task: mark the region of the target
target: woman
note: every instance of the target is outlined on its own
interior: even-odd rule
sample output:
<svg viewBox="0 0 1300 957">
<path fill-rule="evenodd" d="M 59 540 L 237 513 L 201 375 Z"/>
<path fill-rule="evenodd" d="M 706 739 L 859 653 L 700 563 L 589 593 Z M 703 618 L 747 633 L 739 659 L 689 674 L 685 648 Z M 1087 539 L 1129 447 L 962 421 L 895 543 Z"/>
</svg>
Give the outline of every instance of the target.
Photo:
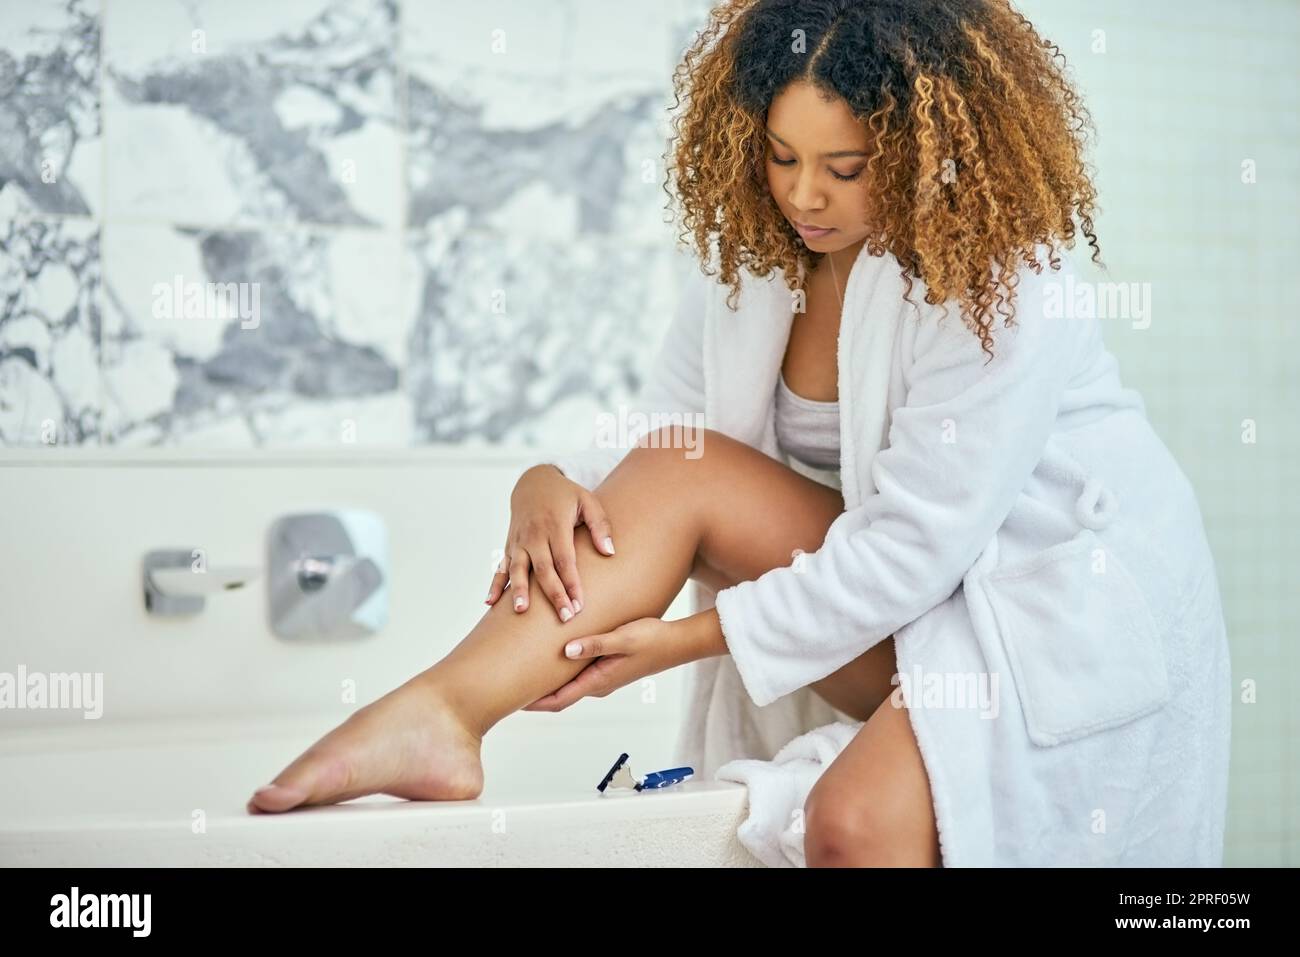
<svg viewBox="0 0 1300 957">
<path fill-rule="evenodd" d="M 697 676 L 685 732 L 716 725 L 729 680 L 750 700 L 722 716 L 733 725 L 797 700 L 806 731 L 817 714 L 863 722 L 806 798 L 803 834 L 807 864 L 1220 864 L 1228 743 L 1228 655 L 1214 570 L 1192 488 L 1146 421 L 1140 396 L 1122 386 L 1095 319 L 1065 319 L 1051 308 L 1073 266 L 1055 248 L 1074 244 L 1076 215 L 1097 259 L 1092 189 L 1081 160 L 1087 117 L 1044 40 L 1003 0 L 731 0 L 717 6 L 674 77 L 683 102 L 671 178 L 702 263 L 719 256 L 720 282 L 699 281 L 686 295 L 639 402 L 646 412 L 697 417 L 643 436 L 633 449 L 599 448 L 527 469 L 514 489 L 506 558 L 489 588 L 490 611 L 445 659 L 336 728 L 252 797 L 250 810 L 280 811 L 380 792 L 415 799 L 473 799 L 483 789 L 478 747 L 488 728 L 517 709 L 554 710 L 689 661 Z M 704 776 L 748 746 L 716 735 L 692 746 Z M 695 582 L 698 613 L 671 623 L 659 618 L 686 582 Z M 953 697 L 969 677 L 984 691 L 976 708 Z"/>
</svg>

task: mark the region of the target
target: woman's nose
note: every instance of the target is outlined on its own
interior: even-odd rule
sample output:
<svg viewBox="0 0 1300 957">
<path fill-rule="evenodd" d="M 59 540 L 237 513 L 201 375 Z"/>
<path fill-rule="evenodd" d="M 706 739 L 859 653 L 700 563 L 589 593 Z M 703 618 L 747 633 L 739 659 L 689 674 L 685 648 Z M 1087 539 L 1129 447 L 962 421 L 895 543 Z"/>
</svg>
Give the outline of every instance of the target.
<svg viewBox="0 0 1300 957">
<path fill-rule="evenodd" d="M 802 174 L 797 175 L 787 200 L 794 209 L 811 214 L 822 209 L 824 205 L 824 200 L 810 174 Z"/>
</svg>

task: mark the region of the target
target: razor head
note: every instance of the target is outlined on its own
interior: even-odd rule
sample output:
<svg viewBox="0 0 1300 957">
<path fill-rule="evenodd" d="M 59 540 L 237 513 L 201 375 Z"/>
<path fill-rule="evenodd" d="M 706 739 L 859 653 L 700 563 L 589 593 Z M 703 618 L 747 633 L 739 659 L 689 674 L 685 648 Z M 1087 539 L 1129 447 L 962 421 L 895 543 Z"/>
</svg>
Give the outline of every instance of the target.
<svg viewBox="0 0 1300 957">
<path fill-rule="evenodd" d="M 629 757 L 628 753 L 622 753 L 619 758 L 597 786 L 597 790 L 602 793 L 610 786 L 636 790 L 640 789 L 630 770 L 626 765 Z"/>
</svg>

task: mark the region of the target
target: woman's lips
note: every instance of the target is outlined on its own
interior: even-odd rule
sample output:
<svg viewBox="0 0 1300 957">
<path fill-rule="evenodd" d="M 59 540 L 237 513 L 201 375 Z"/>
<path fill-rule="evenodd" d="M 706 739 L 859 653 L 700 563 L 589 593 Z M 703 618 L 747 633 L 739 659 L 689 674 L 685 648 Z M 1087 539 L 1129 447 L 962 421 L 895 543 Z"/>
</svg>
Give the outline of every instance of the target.
<svg viewBox="0 0 1300 957">
<path fill-rule="evenodd" d="M 804 225 L 796 221 L 792 221 L 799 233 L 804 237 L 808 239 L 814 239 L 823 237 L 834 231 L 834 228 L 816 228 Z"/>
</svg>

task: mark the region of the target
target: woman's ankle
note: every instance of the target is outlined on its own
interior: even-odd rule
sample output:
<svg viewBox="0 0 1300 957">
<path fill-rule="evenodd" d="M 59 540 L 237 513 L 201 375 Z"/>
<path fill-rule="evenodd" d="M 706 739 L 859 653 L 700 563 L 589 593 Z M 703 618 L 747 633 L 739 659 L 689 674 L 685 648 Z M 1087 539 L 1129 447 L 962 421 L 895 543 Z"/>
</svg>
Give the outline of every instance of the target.
<svg viewBox="0 0 1300 957">
<path fill-rule="evenodd" d="M 450 718 L 468 734 L 479 742 L 496 721 L 487 721 L 479 711 L 465 703 L 463 695 L 456 693 L 464 684 L 458 684 L 435 666 L 409 680 L 408 684 L 416 688 L 427 706 L 439 714 Z"/>
</svg>

